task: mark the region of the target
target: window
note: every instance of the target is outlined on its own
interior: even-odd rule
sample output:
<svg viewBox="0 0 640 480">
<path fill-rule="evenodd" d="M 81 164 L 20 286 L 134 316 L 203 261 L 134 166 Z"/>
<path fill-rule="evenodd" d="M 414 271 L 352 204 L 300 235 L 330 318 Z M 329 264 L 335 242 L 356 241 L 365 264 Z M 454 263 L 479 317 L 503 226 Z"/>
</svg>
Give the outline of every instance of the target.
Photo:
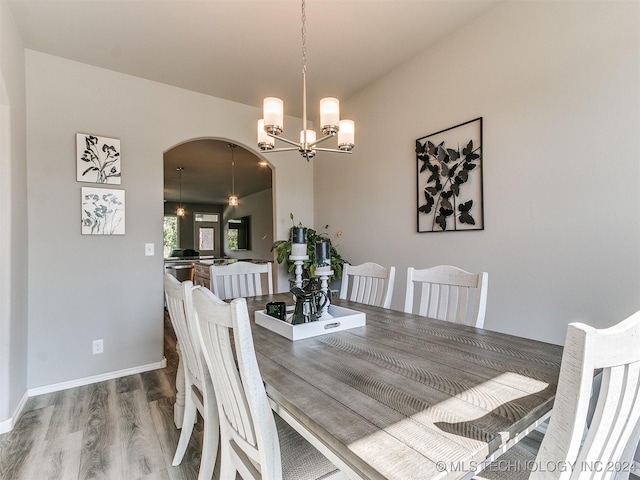
<svg viewBox="0 0 640 480">
<path fill-rule="evenodd" d="M 251 250 L 250 241 L 249 216 L 246 216 L 239 219 L 230 219 L 228 223 L 228 242 L 229 250 Z"/>
<path fill-rule="evenodd" d="M 176 215 L 164 215 L 163 232 L 163 252 L 164 258 L 168 258 L 170 255 L 172 250 L 178 248 L 178 220 Z"/>
<path fill-rule="evenodd" d="M 194 220 L 197 222 L 218 222 L 218 214 L 212 213 L 195 213 L 194 216 Z"/>
<path fill-rule="evenodd" d="M 228 237 L 229 249 L 232 250 L 238 250 L 238 231 L 239 230 L 230 228 L 228 232 Z"/>
</svg>

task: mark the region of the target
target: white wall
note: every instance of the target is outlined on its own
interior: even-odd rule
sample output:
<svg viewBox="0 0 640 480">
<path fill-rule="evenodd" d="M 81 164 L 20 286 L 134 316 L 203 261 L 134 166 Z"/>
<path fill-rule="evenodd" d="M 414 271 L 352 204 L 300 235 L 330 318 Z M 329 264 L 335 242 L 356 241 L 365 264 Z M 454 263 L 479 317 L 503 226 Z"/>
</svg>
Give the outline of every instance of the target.
<svg viewBox="0 0 640 480">
<path fill-rule="evenodd" d="M 163 152 L 188 139 L 213 137 L 232 141 L 255 152 L 255 124 L 260 115 L 259 109 L 28 50 L 26 55 L 28 139 L 29 241 L 29 349 L 28 384 L 31 389 L 162 361 L 162 280 Z M 80 235 L 80 192 L 83 185 L 75 180 L 75 132 L 92 133 L 121 139 L 122 185 L 118 187 L 126 191 L 126 235 L 113 237 L 85 236 Z M 313 219 L 313 168 L 294 154 L 281 154 L 268 157 L 274 169 L 274 200 L 276 215 L 276 236 L 287 236 L 290 206 L 294 201 L 307 218 Z M 104 354 L 96 356 L 91 354 L 91 341 L 104 338 Z M 156 256 L 144 257 L 144 243 L 155 243 Z M 285 122 L 298 125 L 299 120 L 287 118 Z M 286 286 L 284 275 L 280 282 Z"/>
<path fill-rule="evenodd" d="M 226 206 L 223 216 L 222 227 L 224 234 L 224 253 L 231 258 L 246 259 L 257 259 L 273 261 L 274 255 L 270 250 L 273 242 L 273 193 L 271 188 L 245 197 L 240 197 L 238 206 L 232 207 Z M 227 222 L 231 219 L 238 219 L 245 216 L 250 216 L 250 250 L 246 250 L 230 251 L 228 247 L 227 234 Z"/>
<path fill-rule="evenodd" d="M 6 1 L 0 0 L 0 434 L 10 429 L 15 420 L 26 394 L 27 352 L 27 225 L 26 130 L 25 81 L 25 64 L 23 43 Z"/>
<path fill-rule="evenodd" d="M 490 274 L 486 328 L 562 344 L 567 323 L 580 320 L 601 328 L 614 324 L 640 308 L 640 88 L 640 2 L 505 2 L 344 103 L 343 116 L 356 120 L 356 147 L 351 157 L 320 155 L 315 161 L 315 225 L 329 224 L 344 233 L 337 243 L 343 256 L 355 264 L 370 260 L 398 267 L 392 308 L 402 309 L 408 266 L 424 267 L 450 263 L 471 271 L 485 270 Z M 416 234 L 416 178 L 415 139 L 480 116 L 484 117 L 484 231 Z"/>
</svg>

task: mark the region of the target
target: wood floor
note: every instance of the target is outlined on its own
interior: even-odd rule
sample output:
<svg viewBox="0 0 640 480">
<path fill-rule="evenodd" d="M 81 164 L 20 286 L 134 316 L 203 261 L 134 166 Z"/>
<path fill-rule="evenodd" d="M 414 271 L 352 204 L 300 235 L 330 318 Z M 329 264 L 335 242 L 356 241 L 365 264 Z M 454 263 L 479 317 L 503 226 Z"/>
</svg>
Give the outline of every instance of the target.
<svg viewBox="0 0 640 480">
<path fill-rule="evenodd" d="M 165 314 L 165 354 L 168 364 L 167 368 L 30 398 L 14 429 L 9 433 L 0 435 L 0 479 L 5 480 L 86 480 L 90 479 L 111 480 L 182 480 L 197 479 L 200 459 L 202 420 L 195 426 L 190 445 L 180 466 L 172 468 L 171 464 L 179 434 L 173 422 L 173 404 L 175 400 L 175 375 L 177 364 L 174 333 Z"/>
</svg>

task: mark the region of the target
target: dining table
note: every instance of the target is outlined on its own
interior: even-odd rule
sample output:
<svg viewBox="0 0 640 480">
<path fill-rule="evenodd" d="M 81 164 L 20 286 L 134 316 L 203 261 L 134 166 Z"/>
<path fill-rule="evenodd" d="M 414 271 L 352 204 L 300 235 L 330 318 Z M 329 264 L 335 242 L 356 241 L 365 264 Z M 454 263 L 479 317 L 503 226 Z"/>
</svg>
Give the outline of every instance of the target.
<svg viewBox="0 0 640 480">
<path fill-rule="evenodd" d="M 367 325 L 293 341 L 255 323 L 255 311 L 264 310 L 267 302 L 284 301 L 293 305 L 290 292 L 247 298 L 257 361 L 272 408 L 332 461 L 351 479 L 394 480 L 469 479 L 482 465 L 508 448 L 548 418 L 554 401 L 562 354 L 562 346 L 483 329 L 456 324 L 393 310 L 332 298 L 332 304 L 365 313 Z"/>
</svg>

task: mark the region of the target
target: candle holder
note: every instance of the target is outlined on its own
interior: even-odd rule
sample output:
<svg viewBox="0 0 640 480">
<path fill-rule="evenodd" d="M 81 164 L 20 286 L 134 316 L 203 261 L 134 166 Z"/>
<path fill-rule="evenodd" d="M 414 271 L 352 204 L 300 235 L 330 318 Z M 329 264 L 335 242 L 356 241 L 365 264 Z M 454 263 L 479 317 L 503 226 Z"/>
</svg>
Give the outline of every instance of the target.
<svg viewBox="0 0 640 480">
<path fill-rule="evenodd" d="M 303 269 L 302 267 L 305 261 L 309 259 L 308 255 L 304 255 L 298 256 L 290 255 L 289 260 L 293 262 L 295 266 L 295 271 L 294 269 L 295 277 L 295 286 L 302 289 L 302 277 Z M 305 246 L 305 252 L 306 250 L 306 244 Z"/>
<path fill-rule="evenodd" d="M 322 309 L 321 318 L 324 319 L 332 318 L 328 311 L 331 302 L 330 299 L 330 293 L 328 287 L 328 280 L 334 273 L 331 267 L 331 260 L 330 255 L 331 245 L 329 241 L 325 240 L 315 243 L 315 276 L 320 279 L 320 286 L 321 290 L 326 296 L 328 300 Z"/>
<path fill-rule="evenodd" d="M 316 268 L 316 275 L 320 280 L 320 290 L 325 294 L 328 301 L 326 303 L 321 310 L 321 314 L 320 319 L 325 320 L 333 318 L 331 314 L 329 314 L 329 308 L 331 304 L 331 295 L 329 291 L 328 284 L 328 280 L 334 273 L 329 266 L 328 268 Z"/>
</svg>

